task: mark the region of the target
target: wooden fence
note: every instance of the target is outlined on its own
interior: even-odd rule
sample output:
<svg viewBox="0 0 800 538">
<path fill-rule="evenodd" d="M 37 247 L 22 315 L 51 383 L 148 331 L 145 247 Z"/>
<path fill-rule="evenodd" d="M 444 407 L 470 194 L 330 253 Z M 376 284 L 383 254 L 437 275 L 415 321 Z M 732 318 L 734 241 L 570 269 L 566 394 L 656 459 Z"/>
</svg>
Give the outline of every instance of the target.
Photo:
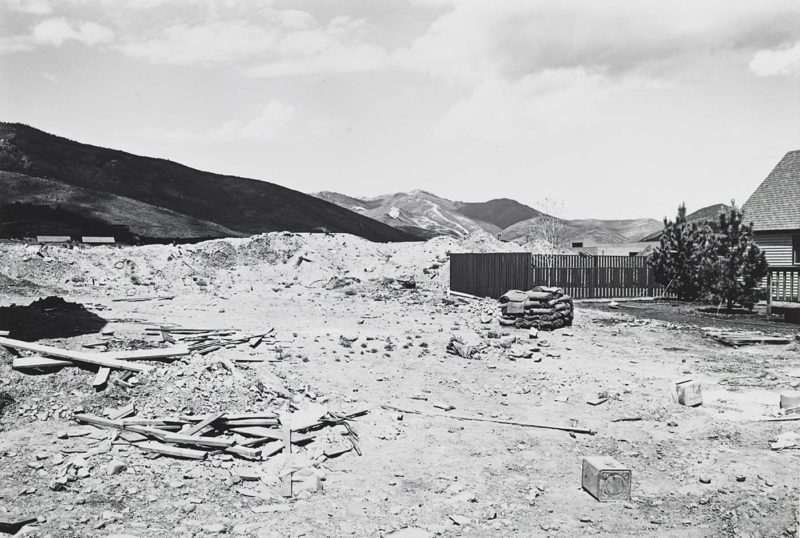
<svg viewBox="0 0 800 538">
<path fill-rule="evenodd" d="M 450 254 L 450 289 L 482 297 L 496 298 L 510 289 L 526 290 L 538 285 L 561 287 L 575 299 L 591 298 L 617 298 L 650 297 L 663 294 L 663 288 L 657 284 L 645 257 L 610 256 L 546 255 L 533 255 L 529 253 L 492 253 L 488 254 Z"/>
</svg>

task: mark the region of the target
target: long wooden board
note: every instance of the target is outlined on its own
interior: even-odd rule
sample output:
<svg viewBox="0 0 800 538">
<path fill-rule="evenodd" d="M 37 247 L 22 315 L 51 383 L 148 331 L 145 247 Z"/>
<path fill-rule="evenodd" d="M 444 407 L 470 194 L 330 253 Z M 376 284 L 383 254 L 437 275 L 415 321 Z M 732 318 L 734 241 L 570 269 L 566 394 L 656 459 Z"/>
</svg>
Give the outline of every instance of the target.
<svg viewBox="0 0 800 538">
<path fill-rule="evenodd" d="M 155 360 L 189 355 L 190 352 L 187 346 L 179 345 L 168 348 L 157 348 L 140 350 L 126 351 L 114 351 L 103 353 L 110 358 L 121 360 Z"/>
<path fill-rule="evenodd" d="M 62 359 L 52 359 L 40 356 L 32 356 L 28 357 L 17 357 L 13 359 L 12 368 L 17 369 L 44 368 L 59 368 L 67 366 L 75 366 L 75 363 L 71 361 Z"/>
<path fill-rule="evenodd" d="M 67 359 L 72 361 L 138 372 L 149 372 L 152 368 L 149 366 L 132 363 L 112 358 L 108 358 L 105 353 L 88 353 L 72 351 L 45 345 L 17 340 L 4 337 L 0 337 L 0 345 L 11 347 L 17 349 L 22 349 L 54 357 Z"/>
<path fill-rule="evenodd" d="M 154 441 L 137 444 L 136 446 L 148 452 L 153 452 L 178 457 L 193 459 L 204 459 L 207 453 L 206 451 L 183 448 L 168 445 Z"/>
</svg>

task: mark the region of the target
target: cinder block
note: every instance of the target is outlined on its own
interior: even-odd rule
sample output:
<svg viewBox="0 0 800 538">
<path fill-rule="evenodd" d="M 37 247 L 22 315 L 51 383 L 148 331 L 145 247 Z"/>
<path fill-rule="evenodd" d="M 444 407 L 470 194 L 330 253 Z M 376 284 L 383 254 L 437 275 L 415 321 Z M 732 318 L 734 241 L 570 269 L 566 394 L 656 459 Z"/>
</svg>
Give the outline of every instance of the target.
<svg viewBox="0 0 800 538">
<path fill-rule="evenodd" d="M 780 409 L 792 409 L 800 407 L 800 392 L 789 392 L 780 394 Z"/>
<path fill-rule="evenodd" d="M 703 404 L 702 393 L 700 384 L 692 380 L 686 380 L 676 383 L 676 388 L 678 397 L 678 401 L 681 405 L 688 406 L 698 406 Z"/>
<path fill-rule="evenodd" d="M 605 456 L 585 457 L 582 462 L 582 487 L 599 501 L 629 500 L 631 496 L 632 471 L 610 457 Z"/>
</svg>

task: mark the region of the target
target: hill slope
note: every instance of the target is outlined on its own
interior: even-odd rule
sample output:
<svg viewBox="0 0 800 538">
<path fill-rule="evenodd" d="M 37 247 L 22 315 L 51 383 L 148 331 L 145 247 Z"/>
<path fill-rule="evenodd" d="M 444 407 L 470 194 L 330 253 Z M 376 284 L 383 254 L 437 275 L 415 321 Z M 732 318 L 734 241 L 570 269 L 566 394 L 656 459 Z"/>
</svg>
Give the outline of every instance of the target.
<svg viewBox="0 0 800 538">
<path fill-rule="evenodd" d="M 545 214 L 528 206 L 507 198 L 503 198 L 476 203 L 456 202 L 459 213 L 476 220 L 490 223 L 502 229 L 504 229 L 518 222 L 544 215 Z"/>
<path fill-rule="evenodd" d="M 389 194 L 372 198 L 357 198 L 325 191 L 314 195 L 398 228 L 413 231 L 423 230 L 431 235 L 449 235 L 457 238 L 482 229 L 496 236 L 501 230 L 499 226 L 472 218 L 460 213 L 461 203 L 451 201 L 421 190 Z"/>
<path fill-rule="evenodd" d="M 496 199 L 479 203 L 468 203 L 452 201 L 424 191 L 414 191 L 406 193 L 395 193 L 372 198 L 359 198 L 331 192 L 322 192 L 314 195 L 402 229 L 424 233 L 461 237 L 471 232 L 481 229 L 503 240 L 524 243 L 532 226 L 540 225 L 539 219 L 552 217 L 511 199 Z M 654 219 L 609 220 L 587 219 L 569 220 L 555 219 L 561 225 L 561 234 L 566 244 L 575 240 L 602 243 L 621 243 L 638 241 L 644 236 L 660 229 L 662 224 Z"/>
<path fill-rule="evenodd" d="M 560 238 L 567 246 L 574 241 L 601 243 L 615 243 L 638 242 L 642 237 L 662 228 L 662 224 L 654 219 L 607 220 L 589 219 L 566 220 L 557 219 L 560 225 Z M 537 225 L 537 218 L 519 222 L 503 230 L 500 236 L 502 240 L 518 242 L 523 242 L 531 227 Z"/>
<path fill-rule="evenodd" d="M 320 199 L 272 183 L 199 171 L 167 160 L 138 156 L 124 152 L 83 144 L 43 132 L 25 125 L 0 123 L 0 170 L 60 183 L 50 187 L 66 198 L 60 209 L 67 211 L 82 212 L 86 208 L 75 204 L 75 193 L 67 194 L 72 189 L 92 195 L 85 199 L 95 213 L 95 217 L 105 222 L 135 226 L 140 216 L 127 214 L 121 208 L 132 201 L 144 204 L 160 215 L 157 226 L 149 231 L 155 237 L 178 239 L 185 235 L 193 237 L 200 233 L 207 237 L 223 237 L 231 234 L 245 235 L 284 230 L 300 232 L 324 231 L 352 233 L 374 241 L 415 241 L 418 237 Z M 120 210 L 108 215 L 104 210 L 116 204 L 109 202 L 98 207 L 88 202 L 91 196 L 127 198 L 117 204 Z M 4 183 L 12 176 L 3 176 Z M 20 202 L 30 202 L 18 196 Z"/>
</svg>

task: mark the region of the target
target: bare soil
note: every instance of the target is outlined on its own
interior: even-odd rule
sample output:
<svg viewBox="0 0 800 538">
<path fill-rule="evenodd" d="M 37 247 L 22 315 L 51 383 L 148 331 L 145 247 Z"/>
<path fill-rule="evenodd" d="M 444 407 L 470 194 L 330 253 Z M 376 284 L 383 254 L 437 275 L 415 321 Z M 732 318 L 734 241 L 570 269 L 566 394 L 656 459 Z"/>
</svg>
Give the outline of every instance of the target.
<svg viewBox="0 0 800 538">
<path fill-rule="evenodd" d="M 764 422 L 759 419 L 778 416 L 779 393 L 795 389 L 800 361 L 799 345 L 729 348 L 701 335 L 702 321 L 687 323 L 684 314 L 662 322 L 638 311 L 577 305 L 574 327 L 528 340 L 528 332 L 480 323 L 481 314 L 496 309 L 492 301 L 447 301 L 438 276 L 420 273 L 434 262 L 396 251 L 391 258 L 411 260 L 398 273 L 417 275 L 421 286 L 405 290 L 384 279 L 387 269 L 378 267 L 379 279 L 360 270 L 361 283 L 326 290 L 329 268 L 298 282 L 289 278 L 297 256 L 305 255 L 321 266 L 324 255 L 304 246 L 285 258 L 244 267 L 239 258 L 209 262 L 208 286 L 193 288 L 189 281 L 171 283 L 155 256 L 142 256 L 139 249 L 108 249 L 104 266 L 90 265 L 96 282 L 121 259 L 148 260 L 150 287 L 125 283 L 125 294 L 178 290 L 171 301 L 113 302 L 124 282 L 107 286 L 63 280 L 53 270 L 78 271 L 91 254 L 60 252 L 45 264 L 48 285 L 106 320 L 120 346 L 142 347 L 159 344 L 145 336 L 144 327 L 162 323 L 253 331 L 275 326 L 282 350 L 225 349 L 157 366 L 130 389 L 113 386 L 97 394 L 91 388 L 92 373 L 74 368 L 35 377 L 11 370 L 11 355 L 0 351 L 0 511 L 38 516 L 41 522 L 25 531 L 29 536 L 210 536 L 222 532 L 237 536 L 388 536 L 407 526 L 422 530 L 413 536 L 797 536 L 800 492 L 800 451 L 771 451 L 769 442 L 785 431 L 800 431 L 800 422 Z M 284 500 L 278 486 L 237 482 L 229 467 L 261 465 L 217 456 L 201 462 L 162 457 L 154 459 L 123 443 L 88 459 L 89 475 L 56 492 L 49 486 L 69 459 L 92 447 L 86 437 L 59 439 L 57 434 L 77 424 L 70 418 L 77 408 L 94 413 L 134 401 L 144 416 L 213 411 L 248 412 L 274 409 L 275 404 L 251 389 L 257 377 L 272 372 L 300 399 L 324 400 L 332 411 L 370 406 L 370 413 L 354 421 L 363 455 L 350 452 L 325 463 L 324 491 Z M 600 503 L 581 489 L 581 458 L 594 455 L 611 456 L 634 472 L 631 501 Z M 469 331 L 490 345 L 479 361 L 445 354 L 450 335 Z M 452 419 L 447 413 L 594 429 L 594 435 Z M 673 391 L 674 382 L 690 377 L 702 383 L 704 404 L 695 408 L 679 406 Z M 98 338 L 96 332 L 41 341 L 74 349 Z M 13 283 L 2 290 L 1 304 L 27 304 L 31 290 L 15 291 Z M 539 346 L 531 359 L 510 359 L 508 336 L 519 338 L 511 347 Z M 15 262 L 14 278 L 40 283 L 42 278 Z M 108 476 L 106 469 L 112 458 L 128 465 L 124 472 Z M 262 363 L 234 362 L 242 354 L 267 359 Z M 359 337 L 349 348 L 342 345 L 339 336 Z M 586 403 L 601 394 L 609 399 L 599 406 Z M 241 487 L 259 492 L 258 498 L 241 494 Z M 400 413 L 383 405 L 430 414 Z M 275 264 L 287 266 L 277 282 Z M 236 365 L 233 372 L 224 366 L 225 359 Z M 434 405 L 455 406 L 448 413 Z"/>
</svg>

